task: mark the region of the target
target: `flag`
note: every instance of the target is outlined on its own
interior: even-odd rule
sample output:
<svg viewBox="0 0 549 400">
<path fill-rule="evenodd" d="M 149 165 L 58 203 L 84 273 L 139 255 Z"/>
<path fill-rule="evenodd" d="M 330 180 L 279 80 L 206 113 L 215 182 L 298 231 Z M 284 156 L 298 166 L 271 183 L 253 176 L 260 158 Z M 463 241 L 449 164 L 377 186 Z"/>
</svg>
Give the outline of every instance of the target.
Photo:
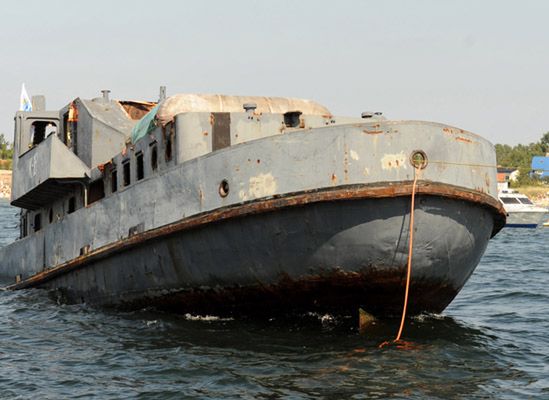
<svg viewBox="0 0 549 400">
<path fill-rule="evenodd" d="M 20 111 L 32 111 L 32 104 L 27 93 L 24 82 L 22 85 L 20 100 Z"/>
</svg>

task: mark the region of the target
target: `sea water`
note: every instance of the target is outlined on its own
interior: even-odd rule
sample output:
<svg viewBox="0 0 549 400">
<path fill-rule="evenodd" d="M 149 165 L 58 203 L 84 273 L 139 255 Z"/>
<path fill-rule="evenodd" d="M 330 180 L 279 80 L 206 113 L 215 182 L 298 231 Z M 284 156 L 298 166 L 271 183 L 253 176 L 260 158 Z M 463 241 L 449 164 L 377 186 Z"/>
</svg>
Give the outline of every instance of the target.
<svg viewBox="0 0 549 400">
<path fill-rule="evenodd" d="M 379 347 L 380 343 L 395 337 L 397 322 L 380 322 L 362 336 L 353 325 L 325 315 L 306 315 L 298 321 L 264 320 L 237 320 L 161 313 L 151 309 L 132 312 L 108 311 L 81 305 L 62 305 L 43 290 L 0 291 L 0 398 L 98 398 L 102 399 L 141 398 L 179 399 L 184 398 L 303 399 L 322 398 L 416 398 L 486 398 L 490 399 L 549 398 L 549 228 L 511 229 L 506 228 L 490 241 L 487 251 L 468 283 L 442 315 L 424 315 L 407 320 L 403 345 Z M 0 199 L 0 247 L 18 237 L 17 211 Z"/>
</svg>

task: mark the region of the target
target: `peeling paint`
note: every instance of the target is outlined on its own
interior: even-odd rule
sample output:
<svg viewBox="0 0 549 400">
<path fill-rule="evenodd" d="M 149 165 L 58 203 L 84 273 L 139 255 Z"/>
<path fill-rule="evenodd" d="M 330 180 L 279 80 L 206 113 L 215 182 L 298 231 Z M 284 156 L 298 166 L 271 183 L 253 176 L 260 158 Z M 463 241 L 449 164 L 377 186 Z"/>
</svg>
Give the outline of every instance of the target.
<svg viewBox="0 0 549 400">
<path fill-rule="evenodd" d="M 356 151 L 352 150 L 350 152 L 351 159 L 356 160 L 354 161 L 359 160 L 359 157 Z"/>
<path fill-rule="evenodd" d="M 407 168 L 406 161 L 406 156 L 402 150 L 400 153 L 394 154 L 384 154 L 381 160 L 381 165 L 384 170 L 395 168 L 396 169 L 403 167 L 405 169 Z"/>
<path fill-rule="evenodd" d="M 456 142 L 457 141 L 468 143 L 472 143 L 472 140 L 468 139 L 467 138 L 458 136 L 458 137 L 455 138 Z"/>
<path fill-rule="evenodd" d="M 259 198 L 274 195 L 277 190 L 277 182 L 271 173 L 266 174 L 260 174 L 249 179 L 248 191 L 242 190 L 239 191 L 239 196 L 241 200 L 246 200 L 254 198 Z"/>
<path fill-rule="evenodd" d="M 366 167 L 365 167 L 363 171 L 363 174 L 366 176 L 368 176 L 370 173 L 369 169 Z"/>
</svg>

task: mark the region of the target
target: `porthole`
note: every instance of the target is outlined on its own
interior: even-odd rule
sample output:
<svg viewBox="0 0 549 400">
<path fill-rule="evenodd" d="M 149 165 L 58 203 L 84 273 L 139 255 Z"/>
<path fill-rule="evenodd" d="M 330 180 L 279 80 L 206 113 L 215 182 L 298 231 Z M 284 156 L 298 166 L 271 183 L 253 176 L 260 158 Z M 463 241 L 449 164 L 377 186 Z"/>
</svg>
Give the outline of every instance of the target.
<svg viewBox="0 0 549 400">
<path fill-rule="evenodd" d="M 220 184 L 219 187 L 219 195 L 224 198 L 225 197 L 229 194 L 229 184 L 227 180 L 225 179 L 223 179 Z"/>
<path fill-rule="evenodd" d="M 428 162 L 427 156 L 425 152 L 421 150 L 417 150 L 413 151 L 410 157 L 410 161 L 413 167 L 419 169 L 423 169 L 427 166 Z"/>
</svg>

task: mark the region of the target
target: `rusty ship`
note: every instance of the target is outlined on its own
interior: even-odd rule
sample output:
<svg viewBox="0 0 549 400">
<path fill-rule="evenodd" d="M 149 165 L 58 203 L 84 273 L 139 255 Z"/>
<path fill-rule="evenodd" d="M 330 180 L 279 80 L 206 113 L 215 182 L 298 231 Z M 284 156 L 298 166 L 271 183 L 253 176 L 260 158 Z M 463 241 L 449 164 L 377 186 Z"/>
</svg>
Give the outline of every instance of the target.
<svg viewBox="0 0 549 400">
<path fill-rule="evenodd" d="M 470 132 L 440 123 L 390 120 L 375 111 L 352 117 L 336 117 L 325 107 L 313 101 L 287 98 L 184 94 L 167 97 L 162 87 L 158 101 L 112 100 L 108 90 L 95 99 L 76 98 L 60 110 L 46 111 L 44 96 L 33 96 L 33 110 L 15 113 L 15 143 L 11 204 L 20 208 L 20 238 L 0 251 L 0 274 L 9 289 L 42 288 L 59 294 L 64 301 L 126 308 L 155 307 L 175 312 L 225 315 L 303 311 L 349 314 L 361 307 L 376 316 L 400 315 L 406 277 L 412 191 L 415 197 L 413 261 L 408 312 L 441 312 L 455 297 L 475 269 L 489 241 L 505 225 L 505 212 L 497 198 L 495 149 L 487 140 Z"/>
</svg>

